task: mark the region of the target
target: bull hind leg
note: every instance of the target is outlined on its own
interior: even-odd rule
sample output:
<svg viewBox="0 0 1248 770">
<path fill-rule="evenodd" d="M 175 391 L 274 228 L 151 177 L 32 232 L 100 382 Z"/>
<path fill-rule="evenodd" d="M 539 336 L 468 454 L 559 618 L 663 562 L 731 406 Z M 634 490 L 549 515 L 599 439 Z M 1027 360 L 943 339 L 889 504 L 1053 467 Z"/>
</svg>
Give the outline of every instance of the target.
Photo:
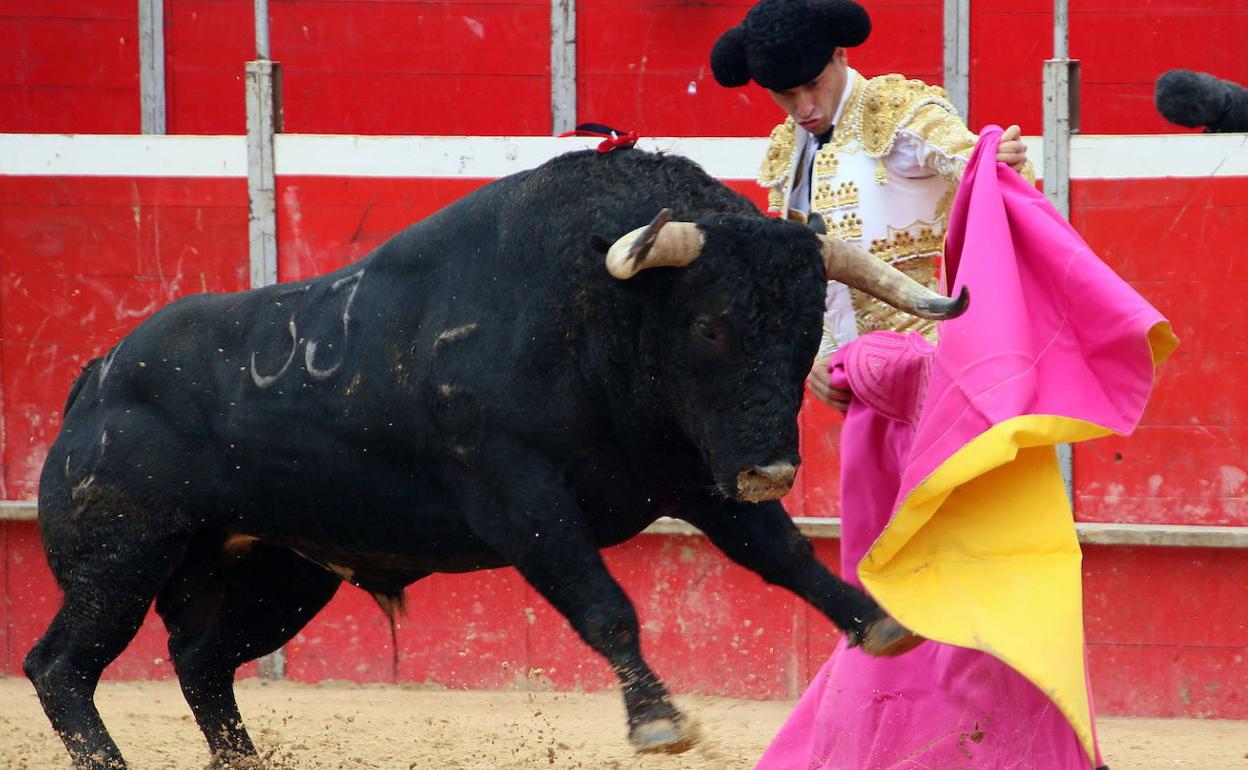
<svg viewBox="0 0 1248 770">
<path fill-rule="evenodd" d="M 242 664 L 276 650 L 294 636 L 333 597 L 341 579 L 287 549 L 258 541 L 246 543 L 201 535 L 158 598 L 157 609 L 170 632 L 169 650 L 183 692 L 217 766 L 237 766 L 238 761 L 256 757 L 256 750 L 242 722 L 233 687 L 235 671 Z"/>
<path fill-rule="evenodd" d="M 94 696 L 102 672 L 133 640 L 153 599 L 186 541 L 175 536 L 157 537 L 148 531 L 102 531 L 98 526 L 72 530 L 73 542 L 55 522 L 47 531 L 50 566 L 64 592 L 62 604 L 47 630 L 27 656 L 23 666 L 53 727 L 64 742 L 76 769 L 119 770 L 127 766 L 95 707 Z M 80 522 L 126 521 L 111 511 L 92 510 L 79 513 Z"/>
</svg>

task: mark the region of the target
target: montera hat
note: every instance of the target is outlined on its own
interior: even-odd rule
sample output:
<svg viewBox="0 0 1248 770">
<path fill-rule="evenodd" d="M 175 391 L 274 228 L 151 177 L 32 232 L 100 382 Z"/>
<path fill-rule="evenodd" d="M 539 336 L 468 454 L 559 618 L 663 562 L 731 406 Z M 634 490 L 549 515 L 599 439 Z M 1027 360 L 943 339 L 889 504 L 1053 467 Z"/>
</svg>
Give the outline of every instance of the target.
<svg viewBox="0 0 1248 770">
<path fill-rule="evenodd" d="M 871 29 L 870 19 L 865 9 L 853 0 L 762 0 L 750 10 L 742 23 L 729 29 L 720 36 L 711 50 L 711 67 L 717 82 L 726 87 L 741 87 L 752 79 L 765 88 L 775 91 L 783 91 L 811 82 L 827 65 L 837 47 L 856 47 L 866 41 Z"/>
</svg>

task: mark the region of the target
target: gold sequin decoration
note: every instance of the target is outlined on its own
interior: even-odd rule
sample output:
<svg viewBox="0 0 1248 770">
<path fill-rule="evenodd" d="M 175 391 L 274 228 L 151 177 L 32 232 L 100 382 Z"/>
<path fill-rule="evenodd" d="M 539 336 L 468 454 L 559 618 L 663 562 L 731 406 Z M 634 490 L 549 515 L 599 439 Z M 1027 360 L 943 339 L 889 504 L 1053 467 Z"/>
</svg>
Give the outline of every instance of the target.
<svg viewBox="0 0 1248 770">
<path fill-rule="evenodd" d="M 814 174 L 817 176 L 833 176 L 837 174 L 839 170 L 839 162 L 835 150 L 826 144 L 816 155 L 814 165 Z"/>
<path fill-rule="evenodd" d="M 771 132 L 768 148 L 759 172 L 758 183 L 765 187 L 774 187 L 782 185 L 786 182 L 793 163 L 793 158 L 796 147 L 796 130 L 794 121 L 790 118 L 778 125 Z"/>
<path fill-rule="evenodd" d="M 782 188 L 778 187 L 773 187 L 768 192 L 768 201 L 769 209 L 778 211 L 783 207 L 784 199 L 784 193 Z"/>
<path fill-rule="evenodd" d="M 843 182 L 834 189 L 829 181 L 823 181 L 818 185 L 813 198 L 814 209 L 821 212 L 858 205 L 860 198 L 860 193 L 857 184 L 851 181 Z"/>
<path fill-rule="evenodd" d="M 860 334 L 875 331 L 885 330 L 903 332 L 913 331 L 921 334 L 930 342 L 936 342 L 936 322 L 916 317 L 892 307 L 856 289 L 851 288 L 851 295 L 855 312 L 857 328 Z M 935 262 L 931 257 L 904 262 L 895 266 L 913 279 L 931 289 L 936 289 Z"/>
<path fill-rule="evenodd" d="M 863 222 L 860 216 L 856 213 L 851 212 L 846 214 L 839 219 L 828 224 L 828 235 L 845 240 L 852 240 L 861 239 L 863 234 Z"/>
<path fill-rule="evenodd" d="M 943 105 L 933 103 L 922 106 L 906 125 L 906 129 L 922 139 L 926 144 L 936 148 L 939 152 L 929 156 L 928 165 L 943 178 L 955 185 L 959 182 L 978 137 L 968 129 L 960 117 Z"/>
<path fill-rule="evenodd" d="M 892 148 L 897 132 L 901 126 L 906 125 L 919 109 L 929 104 L 945 105 L 952 114 L 957 112 L 948 101 L 943 88 L 929 85 L 917 80 L 910 80 L 899 74 L 890 74 L 871 79 L 864 91 L 862 99 L 865 111 L 862 117 L 861 133 L 864 150 L 872 157 L 887 155 Z"/>
<path fill-rule="evenodd" d="M 826 152 L 830 155 L 843 150 L 852 143 L 860 141 L 861 136 L 862 108 L 863 95 L 868 87 L 868 81 L 860 74 L 856 73 L 849 98 L 839 120 L 833 130 L 833 134 L 830 141 L 822 148 L 821 153 Z"/>
<path fill-rule="evenodd" d="M 934 218 L 946 223 L 951 212 L 952 206 L 956 199 L 957 189 L 957 185 L 950 185 L 948 190 L 942 196 L 937 205 Z"/>
<path fill-rule="evenodd" d="M 930 263 L 943 252 L 943 234 L 936 232 L 931 228 L 921 228 L 917 236 L 907 231 L 902 231 L 889 238 L 878 238 L 873 240 L 868 251 L 891 265 L 896 266 L 920 258 L 926 258 Z"/>
<path fill-rule="evenodd" d="M 1035 169 L 1030 160 L 1025 162 L 1022 168 L 1019 172 L 1022 177 L 1026 180 L 1028 184 L 1034 186 L 1036 182 L 1036 178 Z"/>
<path fill-rule="evenodd" d="M 820 182 L 812 198 L 812 207 L 816 210 L 822 212 L 835 207 L 835 194 L 832 189 L 831 185 L 827 182 Z"/>
</svg>

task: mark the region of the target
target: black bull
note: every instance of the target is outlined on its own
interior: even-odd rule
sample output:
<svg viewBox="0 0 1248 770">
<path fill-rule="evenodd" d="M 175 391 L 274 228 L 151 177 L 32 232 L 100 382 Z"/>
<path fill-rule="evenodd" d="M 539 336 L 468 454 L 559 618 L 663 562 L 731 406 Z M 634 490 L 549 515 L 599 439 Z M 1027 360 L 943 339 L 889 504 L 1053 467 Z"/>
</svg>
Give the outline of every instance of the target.
<svg viewBox="0 0 1248 770">
<path fill-rule="evenodd" d="M 216 758 L 255 753 L 235 704 L 232 682 L 237 666 L 283 645 L 327 603 L 345 578 L 392 608 L 405 586 L 434 572 L 463 572 L 512 564 L 614 668 L 622 684 L 632 742 L 641 750 L 680 750 L 693 742 L 692 730 L 641 656 L 635 611 L 600 559 L 599 549 L 631 538 L 662 515 L 693 523 L 732 559 L 806 599 L 871 652 L 894 655 L 916 642 L 875 603 L 828 572 L 778 503 L 798 462 L 796 417 L 820 332 L 825 279 L 820 240 L 806 227 L 761 217 L 753 206 L 684 159 L 631 151 L 571 154 L 492 184 L 401 232 L 357 263 L 319 278 L 234 294 L 189 296 L 159 311 L 84 370 L 69 395 L 63 426 L 43 466 L 38 514 L 47 557 L 65 597 L 59 611 L 24 663 L 46 712 L 79 767 L 124 766 L 92 702 L 100 672 L 128 645 L 153 600 L 170 634 L 169 650 L 182 690 Z M 686 267 L 644 270 L 622 281 L 604 269 L 605 246 L 664 207 L 699 225 L 703 255 Z"/>
</svg>

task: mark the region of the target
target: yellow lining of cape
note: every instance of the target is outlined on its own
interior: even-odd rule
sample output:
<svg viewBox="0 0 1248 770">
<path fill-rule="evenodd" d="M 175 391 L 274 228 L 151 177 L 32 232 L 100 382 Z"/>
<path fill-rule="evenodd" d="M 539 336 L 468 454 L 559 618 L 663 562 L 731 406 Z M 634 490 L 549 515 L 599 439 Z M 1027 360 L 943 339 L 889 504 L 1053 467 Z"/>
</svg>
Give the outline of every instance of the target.
<svg viewBox="0 0 1248 770">
<path fill-rule="evenodd" d="M 1086 677 L 1082 605 L 1081 552 L 1054 445 L 1110 435 L 1111 430 L 1085 421 L 1054 415 L 1021 415 L 993 426 L 958 450 L 908 495 L 859 565 L 858 576 L 873 597 L 897 620 L 928 639 L 983 651 L 1005 662 L 1040 688 L 1065 715 L 1091 759 L 1096 753 Z M 1154 365 L 1163 361 L 1178 344 L 1167 322 L 1159 322 L 1149 329 L 1148 340 Z"/>
</svg>

